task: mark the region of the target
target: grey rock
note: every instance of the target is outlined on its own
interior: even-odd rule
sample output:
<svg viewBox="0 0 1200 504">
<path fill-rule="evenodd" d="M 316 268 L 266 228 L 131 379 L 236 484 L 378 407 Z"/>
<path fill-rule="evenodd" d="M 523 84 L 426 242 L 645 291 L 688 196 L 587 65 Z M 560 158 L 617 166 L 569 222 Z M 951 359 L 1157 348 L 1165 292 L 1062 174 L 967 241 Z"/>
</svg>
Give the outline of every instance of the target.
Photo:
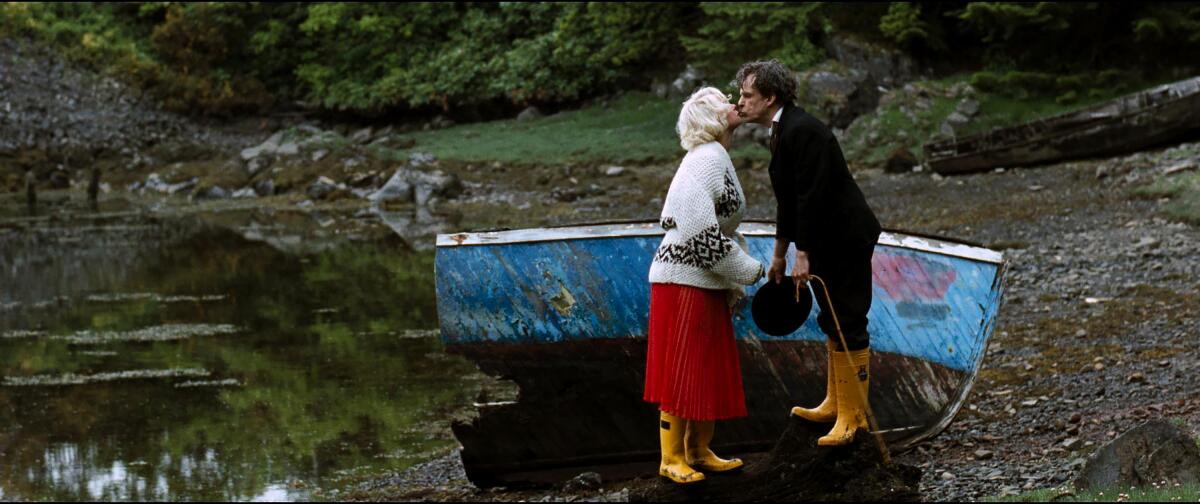
<svg viewBox="0 0 1200 504">
<path fill-rule="evenodd" d="M 1076 437 L 1072 437 L 1067 439 L 1062 442 L 1062 447 L 1067 450 L 1074 450 L 1081 446 L 1083 441 Z"/>
<path fill-rule="evenodd" d="M 974 456 L 976 460 L 991 460 L 994 456 L 994 452 L 984 449 L 979 449 L 974 452 Z"/>
<path fill-rule="evenodd" d="M 1118 437 L 1098 450 L 1089 458 L 1080 474 L 1075 481 L 1075 486 L 1082 489 L 1094 488 L 1099 489 L 1134 486 L 1141 487 L 1166 481 L 1170 484 L 1194 485 L 1200 482 L 1200 448 L 1196 444 L 1192 434 L 1166 420 L 1154 420 L 1142 424 Z"/>
<path fill-rule="evenodd" d="M 600 474 L 593 472 L 584 472 L 566 482 L 563 486 L 564 491 L 574 492 L 588 490 L 594 490 L 598 488 L 602 485 L 602 479 Z"/>
<path fill-rule="evenodd" d="M 758 144 L 764 147 L 769 147 L 770 135 L 769 128 L 756 123 L 744 123 L 735 130 L 733 140 L 734 145 L 744 145 L 750 143 Z"/>
<path fill-rule="evenodd" d="M 271 155 L 275 154 L 279 148 L 279 142 L 281 142 L 283 137 L 283 132 L 279 131 L 270 136 L 266 141 L 259 145 L 254 147 L 244 149 L 240 152 L 243 160 L 248 161 L 263 155 Z"/>
<path fill-rule="evenodd" d="M 436 163 L 437 159 L 433 154 L 422 152 L 412 152 L 409 157 L 409 164 L 413 167 L 419 167 Z"/>
<path fill-rule="evenodd" d="M 664 99 L 668 97 L 671 89 L 670 84 L 663 82 L 656 82 L 652 84 L 650 91 L 656 96 Z"/>
<path fill-rule="evenodd" d="M 200 191 L 195 196 L 196 199 L 225 199 L 230 196 L 230 192 L 219 186 L 212 186 Z"/>
<path fill-rule="evenodd" d="M 278 155 L 295 155 L 299 153 L 299 149 L 298 145 L 294 142 L 288 142 L 278 147 L 276 151 Z"/>
<path fill-rule="evenodd" d="M 330 152 L 326 149 L 320 149 L 313 152 L 311 156 L 312 161 L 315 162 L 319 161 L 327 156 Z"/>
<path fill-rule="evenodd" d="M 604 172 L 606 176 L 620 176 L 625 172 L 625 168 L 620 166 L 608 166 Z"/>
<path fill-rule="evenodd" d="M 414 187 L 414 203 L 419 206 L 427 206 L 434 198 L 434 188 L 429 185 L 418 185 Z"/>
<path fill-rule="evenodd" d="M 310 198 L 315 199 L 321 199 L 327 196 L 331 193 L 339 188 L 337 183 L 328 177 L 320 176 L 311 184 L 309 186 L 306 191 Z"/>
<path fill-rule="evenodd" d="M 704 77 L 703 73 L 690 64 L 678 76 L 671 84 L 670 89 L 673 96 L 689 96 L 701 86 L 704 81 Z"/>
<path fill-rule="evenodd" d="M 970 98 L 968 98 L 961 101 L 957 106 L 955 111 L 966 117 L 974 117 L 980 112 L 980 106 L 979 102 Z"/>
<path fill-rule="evenodd" d="M 264 168 L 269 165 L 269 160 L 264 157 L 255 157 L 247 161 L 246 166 L 247 173 L 252 177 L 262 170 Z"/>
<path fill-rule="evenodd" d="M 408 177 L 406 169 L 398 169 L 389 180 L 385 183 L 383 187 L 368 197 L 369 200 L 375 203 L 394 201 L 407 202 L 413 200 L 413 186 Z"/>
<path fill-rule="evenodd" d="M 254 189 L 250 187 L 244 187 L 233 192 L 232 197 L 235 198 L 253 198 L 259 196 Z"/>
<path fill-rule="evenodd" d="M 952 137 L 956 136 L 956 132 L 954 128 L 948 122 L 943 122 L 939 128 L 939 134 L 945 137 Z"/>
<path fill-rule="evenodd" d="M 919 163 L 915 156 L 906 148 L 899 148 L 892 152 L 884 166 L 885 173 L 904 173 L 912 171 L 913 168 L 919 165 Z"/>
<path fill-rule="evenodd" d="M 538 108 L 534 106 L 530 106 L 525 109 L 518 114 L 516 118 L 518 122 L 524 122 L 533 119 L 539 118 L 543 116 L 542 112 Z"/>
<path fill-rule="evenodd" d="M 350 136 L 350 140 L 355 143 L 360 144 L 366 144 L 372 139 L 373 135 L 372 136 L 373 131 L 371 127 L 367 127 L 356 131 Z"/>
<path fill-rule="evenodd" d="M 266 179 L 255 182 L 253 186 L 254 191 L 260 196 L 271 196 L 275 194 L 275 185 L 272 179 Z"/>
<path fill-rule="evenodd" d="M 166 192 L 170 194 L 174 194 L 191 191 L 198 183 L 198 179 L 194 177 L 188 180 L 174 184 L 169 185 L 166 189 Z"/>
<path fill-rule="evenodd" d="M 431 126 L 435 129 L 440 129 L 447 128 L 452 126 L 456 123 L 447 116 L 439 114 L 430 122 Z"/>
<path fill-rule="evenodd" d="M 456 176 L 439 171 L 430 172 L 410 171 L 410 180 L 415 187 L 419 188 L 428 188 L 430 196 L 435 196 L 448 199 L 456 197 L 462 193 L 463 189 L 463 184 Z M 422 204 L 418 196 L 418 204 Z"/>
<path fill-rule="evenodd" d="M 970 120 L 967 116 L 957 111 L 950 114 L 943 122 L 943 127 L 947 125 L 956 132 L 968 124 Z"/>
</svg>

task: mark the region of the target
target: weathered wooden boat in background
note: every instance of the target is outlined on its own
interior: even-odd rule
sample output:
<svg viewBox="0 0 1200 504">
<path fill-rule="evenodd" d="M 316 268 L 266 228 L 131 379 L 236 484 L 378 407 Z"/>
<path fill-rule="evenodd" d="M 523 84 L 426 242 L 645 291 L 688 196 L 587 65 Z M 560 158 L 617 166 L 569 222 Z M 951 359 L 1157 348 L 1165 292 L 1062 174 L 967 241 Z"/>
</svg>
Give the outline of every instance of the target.
<svg viewBox="0 0 1200 504">
<path fill-rule="evenodd" d="M 507 231 L 438 235 L 435 269 L 440 333 L 448 351 L 471 359 L 485 373 L 514 381 L 521 387 L 518 401 L 479 405 L 478 419 L 453 425 L 468 478 L 479 487 L 533 481 L 550 470 L 573 476 L 580 468 L 659 459 L 656 408 L 642 401 L 649 297 L 648 270 L 663 233 L 655 221 Z M 942 432 L 966 399 L 984 355 L 1001 300 L 1006 263 L 1000 253 L 971 245 L 885 231 L 872 258 L 874 294 L 869 320 L 873 349 L 870 399 L 881 430 L 892 447 L 900 449 Z M 783 431 L 792 405 L 816 405 L 824 395 L 826 364 L 825 338 L 816 324 L 817 307 L 799 331 L 777 338 L 761 333 L 751 319 L 748 303 L 733 317 L 750 417 L 722 422 L 714 444 L 722 454 L 768 450 Z M 753 222 L 741 226 L 754 257 L 767 262 L 773 250 L 774 224 Z"/>
<path fill-rule="evenodd" d="M 1200 76 L 1144 90 L 1079 110 L 1015 126 L 1000 128 L 974 135 L 931 142 L 924 145 L 925 157 L 931 169 L 941 174 L 949 174 L 988 170 L 998 167 L 1022 166 L 1076 158 L 1106 156 L 1127 153 L 1200 134 Z"/>
</svg>

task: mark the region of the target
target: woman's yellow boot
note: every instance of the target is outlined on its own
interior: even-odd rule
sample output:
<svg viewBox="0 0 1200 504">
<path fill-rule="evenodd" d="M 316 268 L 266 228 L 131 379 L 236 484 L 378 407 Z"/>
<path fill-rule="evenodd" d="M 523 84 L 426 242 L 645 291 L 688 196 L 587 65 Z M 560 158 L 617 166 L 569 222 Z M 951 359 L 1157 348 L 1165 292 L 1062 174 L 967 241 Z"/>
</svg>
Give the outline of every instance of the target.
<svg viewBox="0 0 1200 504">
<path fill-rule="evenodd" d="M 743 466 L 742 459 L 723 459 L 717 456 L 710 450 L 710 445 L 715 429 L 715 421 L 688 421 L 685 439 L 686 451 L 686 463 L 696 469 L 709 472 L 723 472 L 733 470 Z"/>
<path fill-rule="evenodd" d="M 660 476 L 666 477 L 679 484 L 687 484 L 694 483 L 704 480 L 704 474 L 695 470 L 686 463 L 684 439 L 688 421 L 664 412 L 660 412 L 660 432 L 661 458 L 659 472 Z"/>
<path fill-rule="evenodd" d="M 857 429 L 866 429 L 868 425 L 866 415 L 866 399 L 869 388 L 869 372 L 870 348 L 847 352 L 852 363 L 848 363 L 845 354 L 837 355 L 834 364 L 837 394 L 837 415 L 836 422 L 828 434 L 818 439 L 818 446 L 838 446 L 848 444 L 853 441 Z"/>
<path fill-rule="evenodd" d="M 837 391 L 834 366 L 837 361 L 845 362 L 845 356 L 843 352 L 836 352 L 833 342 L 826 340 L 828 352 L 827 367 L 827 393 L 825 399 L 816 408 L 808 409 L 797 406 L 791 409 L 791 415 L 813 422 L 825 423 L 835 421 L 837 417 Z"/>
</svg>

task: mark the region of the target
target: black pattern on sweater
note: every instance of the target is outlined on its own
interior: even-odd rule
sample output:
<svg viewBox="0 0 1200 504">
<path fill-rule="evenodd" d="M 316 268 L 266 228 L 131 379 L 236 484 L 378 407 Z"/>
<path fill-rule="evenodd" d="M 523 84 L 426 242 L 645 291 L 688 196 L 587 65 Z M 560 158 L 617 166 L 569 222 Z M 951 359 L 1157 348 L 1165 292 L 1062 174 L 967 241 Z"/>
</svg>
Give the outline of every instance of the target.
<svg viewBox="0 0 1200 504">
<path fill-rule="evenodd" d="M 735 182 L 728 170 L 724 177 L 723 193 L 718 197 L 716 204 L 716 213 L 718 217 L 725 218 L 734 214 L 740 208 L 740 200 Z"/>
<path fill-rule="evenodd" d="M 715 225 L 686 240 L 681 244 L 665 244 L 660 247 L 653 260 L 659 262 L 681 264 L 704 269 L 710 269 L 718 262 L 727 256 L 733 249 L 732 242 L 724 238 L 720 231 L 719 226 Z"/>
</svg>

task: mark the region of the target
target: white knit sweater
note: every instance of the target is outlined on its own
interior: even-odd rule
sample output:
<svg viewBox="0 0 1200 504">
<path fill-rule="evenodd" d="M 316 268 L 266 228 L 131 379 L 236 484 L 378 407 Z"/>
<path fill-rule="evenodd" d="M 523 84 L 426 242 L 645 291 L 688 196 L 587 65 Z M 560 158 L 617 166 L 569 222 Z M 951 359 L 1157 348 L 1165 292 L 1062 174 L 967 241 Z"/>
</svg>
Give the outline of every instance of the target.
<svg viewBox="0 0 1200 504">
<path fill-rule="evenodd" d="M 757 281 L 765 274 L 764 265 L 749 255 L 745 239 L 737 230 L 745 209 L 744 196 L 731 161 L 723 146 L 715 141 L 694 147 L 686 154 L 671 183 L 661 215 L 660 224 L 667 232 L 655 255 L 649 273 L 649 282 L 681 284 L 709 289 L 740 289 Z"/>
</svg>

